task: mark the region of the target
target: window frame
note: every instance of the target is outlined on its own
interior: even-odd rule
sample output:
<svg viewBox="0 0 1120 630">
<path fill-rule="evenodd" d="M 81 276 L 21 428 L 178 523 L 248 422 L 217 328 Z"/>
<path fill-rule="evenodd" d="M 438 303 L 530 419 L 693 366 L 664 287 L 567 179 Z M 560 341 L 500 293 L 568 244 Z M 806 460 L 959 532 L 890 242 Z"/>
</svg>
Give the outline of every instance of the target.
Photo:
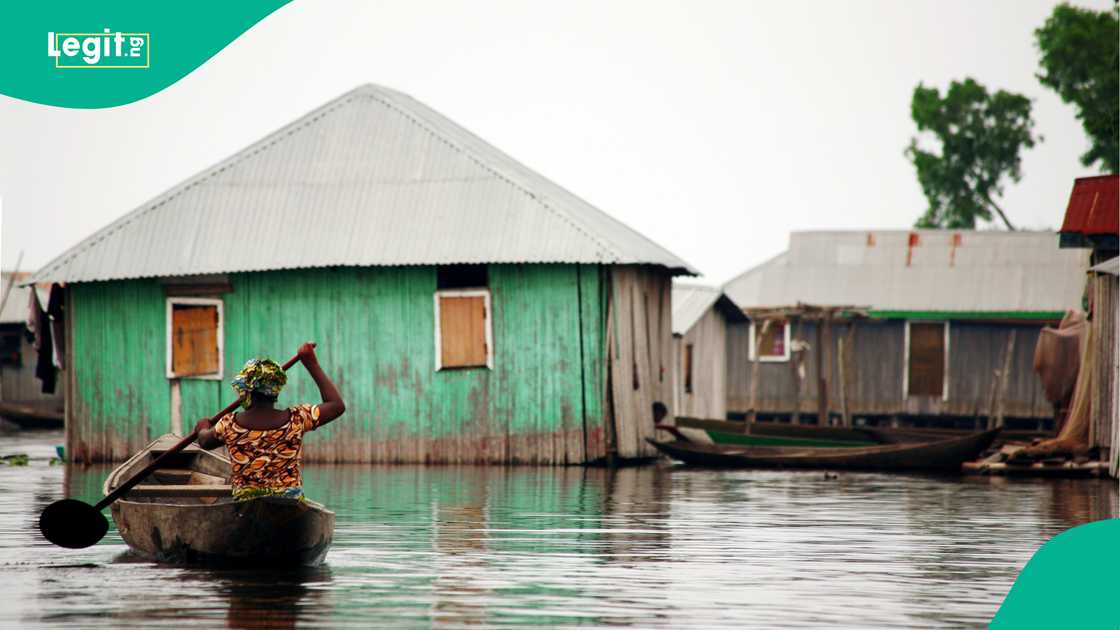
<svg viewBox="0 0 1120 630">
<path fill-rule="evenodd" d="M 903 401 L 907 400 L 912 397 L 909 392 L 909 370 L 911 343 L 911 324 L 941 324 L 943 328 L 943 377 L 941 400 L 948 401 L 950 393 L 950 338 L 950 321 L 924 320 L 905 320 L 902 390 Z"/>
<path fill-rule="evenodd" d="M 224 301 L 218 298 L 182 297 L 167 297 L 165 314 L 166 360 L 166 376 L 169 380 L 180 379 L 213 380 L 222 380 L 224 376 Z M 217 331 L 217 345 L 218 369 L 216 373 L 200 375 L 181 375 L 173 372 L 173 359 L 172 355 L 173 347 L 172 339 L 173 321 L 173 311 L 175 305 L 198 306 L 216 306 L 218 322 Z"/>
<path fill-rule="evenodd" d="M 491 292 L 487 287 L 477 289 L 439 289 L 434 292 L 434 336 L 435 372 L 447 370 L 466 370 L 483 368 L 493 370 L 493 346 L 492 323 Z M 442 345 L 440 300 L 445 297 L 455 298 L 474 297 L 482 297 L 484 301 L 484 328 L 486 352 L 486 365 L 480 365 L 443 367 L 442 362 Z"/>
<path fill-rule="evenodd" d="M 788 362 L 791 357 L 791 330 L 792 328 L 790 320 L 771 320 L 782 323 L 784 327 L 783 356 L 773 355 L 759 356 L 757 360 L 764 363 L 771 362 Z M 753 319 L 749 324 L 749 352 L 748 357 L 750 361 L 755 361 L 758 352 L 757 343 L 757 334 L 756 324 Z"/>
</svg>

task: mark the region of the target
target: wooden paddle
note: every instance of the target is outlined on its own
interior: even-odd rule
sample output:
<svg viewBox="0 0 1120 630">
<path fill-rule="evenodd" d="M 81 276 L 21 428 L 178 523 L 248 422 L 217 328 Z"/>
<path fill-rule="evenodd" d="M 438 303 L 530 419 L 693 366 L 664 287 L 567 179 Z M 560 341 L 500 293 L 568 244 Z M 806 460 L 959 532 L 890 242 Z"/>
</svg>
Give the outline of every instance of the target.
<svg viewBox="0 0 1120 630">
<path fill-rule="evenodd" d="M 181 451 L 196 440 L 199 432 L 197 428 L 188 435 L 106 496 L 94 506 L 76 499 L 62 499 L 47 506 L 40 515 L 39 528 L 44 537 L 55 545 L 75 549 L 88 547 L 99 541 L 108 530 L 108 521 L 100 511 L 110 505 L 146 478 L 168 458 Z M 238 407 L 241 401 L 235 401 L 211 418 L 212 424 Z M 282 365 L 282 369 L 286 371 L 299 361 L 298 353 Z"/>
</svg>

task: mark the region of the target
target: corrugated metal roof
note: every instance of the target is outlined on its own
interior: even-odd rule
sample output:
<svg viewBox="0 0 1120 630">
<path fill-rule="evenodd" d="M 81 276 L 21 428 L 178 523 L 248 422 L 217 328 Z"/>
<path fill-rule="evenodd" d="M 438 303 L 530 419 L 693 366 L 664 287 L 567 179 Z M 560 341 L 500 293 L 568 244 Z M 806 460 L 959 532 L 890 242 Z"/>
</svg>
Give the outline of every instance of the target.
<svg viewBox="0 0 1120 630">
<path fill-rule="evenodd" d="M 712 287 L 688 284 L 681 284 L 674 282 L 671 293 L 672 313 L 672 330 L 673 334 L 683 335 L 713 306 L 721 294 L 719 289 Z"/>
<path fill-rule="evenodd" d="M 722 289 L 740 308 L 776 307 L 801 303 L 825 305 L 861 305 L 877 311 L 1008 312 L 1051 313 L 1080 306 L 1088 260 L 1088 251 L 1058 249 L 1058 236 L 1051 232 L 1022 232 L 914 230 L 910 231 L 829 231 L 792 233 L 789 250 L 729 281 Z"/>
<path fill-rule="evenodd" d="M 1089 236 L 1096 235 L 1117 235 L 1120 230 L 1120 176 L 1115 175 L 1076 178 L 1060 232 L 1081 234 Z"/>
<path fill-rule="evenodd" d="M 708 286 L 674 281 L 671 294 L 672 306 L 672 332 L 676 335 L 682 335 L 688 332 L 707 312 L 710 308 L 721 307 L 726 316 L 732 319 L 745 321 L 746 317 L 724 294 L 720 289 Z"/>
<path fill-rule="evenodd" d="M 530 169 L 411 97 L 385 88 L 367 84 L 339 97 L 129 213 L 48 263 L 34 279 L 71 282 L 311 267 L 478 263 L 564 262 L 660 265 L 691 276 L 696 272 L 675 255 Z"/>
<path fill-rule="evenodd" d="M 1120 257 L 1115 257 L 1091 267 L 1091 271 L 1108 274 L 1116 276 L 1120 276 Z"/>
<path fill-rule="evenodd" d="M 20 286 L 20 283 L 26 280 L 31 274 L 24 272 L 16 273 L 16 279 L 11 288 L 11 293 L 4 302 L 0 317 L 0 324 L 21 323 L 26 323 L 29 312 L 30 286 Z M 49 295 L 48 289 L 41 287 L 36 287 L 42 308 L 46 308 Z M 2 293 L 7 286 L 12 272 L 1 272 L 0 277 L 0 299 L 2 299 Z"/>
</svg>

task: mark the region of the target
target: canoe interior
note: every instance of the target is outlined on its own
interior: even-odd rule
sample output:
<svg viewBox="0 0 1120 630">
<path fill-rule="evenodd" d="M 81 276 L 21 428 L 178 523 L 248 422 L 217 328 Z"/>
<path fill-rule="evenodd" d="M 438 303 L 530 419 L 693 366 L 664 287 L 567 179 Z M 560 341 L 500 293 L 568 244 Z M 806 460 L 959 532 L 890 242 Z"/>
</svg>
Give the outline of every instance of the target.
<svg viewBox="0 0 1120 630">
<path fill-rule="evenodd" d="M 145 479 L 128 493 L 124 500 L 131 502 L 182 505 L 210 505 L 221 502 L 232 502 L 232 489 L 229 484 L 230 462 L 219 453 L 204 450 L 193 444 L 182 451 L 169 457 Z M 163 436 L 112 472 L 106 480 L 103 490 L 107 494 L 141 470 L 177 442 L 178 438 L 174 436 Z"/>
</svg>

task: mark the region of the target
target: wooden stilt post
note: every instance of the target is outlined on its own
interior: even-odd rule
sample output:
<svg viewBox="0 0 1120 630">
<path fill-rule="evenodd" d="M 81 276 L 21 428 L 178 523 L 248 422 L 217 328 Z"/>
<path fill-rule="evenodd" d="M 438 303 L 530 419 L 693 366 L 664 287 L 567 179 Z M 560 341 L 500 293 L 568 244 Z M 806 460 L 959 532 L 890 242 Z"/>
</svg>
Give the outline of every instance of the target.
<svg viewBox="0 0 1120 630">
<path fill-rule="evenodd" d="M 762 337 L 767 321 L 760 324 L 756 323 L 752 328 L 752 335 L 751 346 L 754 351 L 752 358 L 750 402 L 750 408 L 744 428 L 744 433 L 749 433 L 752 424 L 757 421 L 758 402 L 760 382 L 760 362 L 761 348 L 759 342 Z"/>
<path fill-rule="evenodd" d="M 818 397 L 818 426 L 828 426 L 830 405 L 829 396 L 829 374 L 831 367 L 831 354 L 830 350 L 831 340 L 831 323 L 829 314 L 825 313 L 818 322 L 817 337 Z"/>
<path fill-rule="evenodd" d="M 1013 329 L 1009 331 L 1003 355 L 1003 361 L 999 376 L 998 393 L 996 401 L 996 409 L 994 426 L 1000 427 L 1004 426 L 1005 405 L 1007 390 L 1010 378 L 1011 365 L 1014 352 L 1016 337 L 1016 331 Z"/>
<path fill-rule="evenodd" d="M 803 359 L 802 352 L 794 350 L 800 346 L 797 335 L 800 331 L 800 325 L 795 328 L 791 329 L 791 339 L 790 362 L 793 396 L 793 407 L 791 415 L 791 424 L 800 424 L 801 411 L 800 406 L 801 382 L 800 366 Z M 791 320 L 786 324 L 792 327 L 795 321 Z"/>
</svg>

